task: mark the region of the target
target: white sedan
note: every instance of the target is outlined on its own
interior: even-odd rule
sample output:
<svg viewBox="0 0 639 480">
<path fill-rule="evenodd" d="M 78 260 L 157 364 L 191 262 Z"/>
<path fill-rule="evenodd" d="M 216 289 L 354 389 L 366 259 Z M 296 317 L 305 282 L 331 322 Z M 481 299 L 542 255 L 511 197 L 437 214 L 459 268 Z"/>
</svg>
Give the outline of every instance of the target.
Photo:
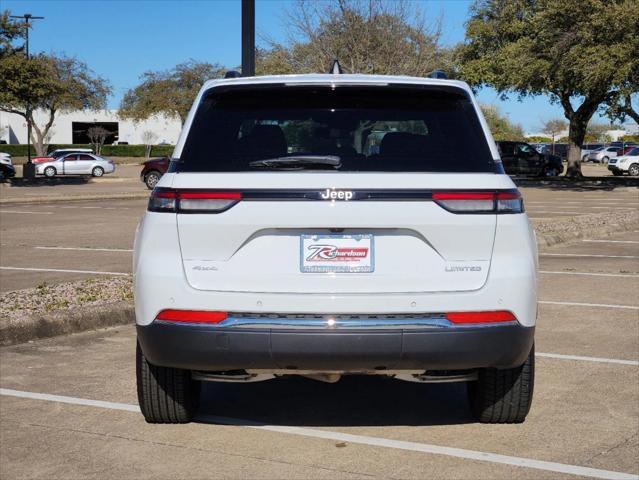
<svg viewBox="0 0 639 480">
<path fill-rule="evenodd" d="M 631 150 L 624 155 L 609 160 L 608 168 L 616 177 L 627 173 L 631 176 L 639 176 L 639 146 Z"/>
<path fill-rule="evenodd" d="M 115 165 L 112 160 L 103 158 L 94 154 L 76 152 L 61 156 L 56 159 L 46 162 L 40 163 L 36 165 L 36 174 L 50 178 L 62 175 L 91 175 L 95 177 L 101 177 L 102 175 L 115 172 Z"/>
</svg>

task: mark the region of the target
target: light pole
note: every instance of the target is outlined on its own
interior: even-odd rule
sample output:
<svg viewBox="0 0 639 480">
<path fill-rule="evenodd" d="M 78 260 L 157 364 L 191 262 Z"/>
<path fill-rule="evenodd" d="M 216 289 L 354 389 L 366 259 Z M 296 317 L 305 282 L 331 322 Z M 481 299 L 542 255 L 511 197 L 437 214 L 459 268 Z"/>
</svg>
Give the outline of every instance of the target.
<svg viewBox="0 0 639 480">
<path fill-rule="evenodd" d="M 242 77 L 255 76 L 255 0 L 242 0 L 241 6 L 242 6 L 241 22 L 242 26 Z"/>
<path fill-rule="evenodd" d="M 28 156 L 27 162 L 23 167 L 23 178 L 27 178 L 31 179 L 35 178 L 35 167 L 31 160 L 31 149 L 30 151 L 31 143 L 31 107 L 28 102 L 26 107 L 27 125 L 27 158 Z M 24 20 L 26 47 L 26 54 L 27 62 L 30 58 L 29 47 L 29 29 L 31 25 L 30 23 L 32 20 L 43 19 L 45 17 L 35 16 L 29 13 L 26 13 L 21 16 L 17 16 L 11 15 L 10 18 L 20 19 Z"/>
</svg>

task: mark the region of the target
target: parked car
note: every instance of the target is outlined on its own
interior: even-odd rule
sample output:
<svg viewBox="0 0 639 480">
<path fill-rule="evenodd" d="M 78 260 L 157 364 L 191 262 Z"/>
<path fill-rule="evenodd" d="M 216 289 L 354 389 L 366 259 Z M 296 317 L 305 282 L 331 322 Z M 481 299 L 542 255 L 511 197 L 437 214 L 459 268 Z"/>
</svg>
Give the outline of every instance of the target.
<svg viewBox="0 0 639 480">
<path fill-rule="evenodd" d="M 631 176 L 639 176 L 639 147 L 635 147 L 626 153 L 616 158 L 611 158 L 608 163 L 608 168 L 616 177 L 626 173 Z"/>
<path fill-rule="evenodd" d="M 629 145 L 625 147 L 618 153 L 618 157 L 626 155 L 629 152 L 637 147 L 637 145 Z"/>
<path fill-rule="evenodd" d="M 0 152 L 0 180 L 4 180 L 8 178 L 11 178 L 15 176 L 15 168 L 12 163 L 12 158 L 10 154 L 6 153 Z"/>
<path fill-rule="evenodd" d="M 621 147 L 607 146 L 609 147 L 602 147 L 590 153 L 587 157 L 588 161 L 600 163 L 608 163 L 610 158 L 616 158 L 618 154 L 621 150 Z"/>
<path fill-rule="evenodd" d="M 504 169 L 508 175 L 514 175 L 551 176 L 557 176 L 563 173 L 563 164 L 561 160 L 558 156 L 545 153 L 540 153 L 528 143 L 513 141 L 498 141 L 497 144 L 503 164 Z"/>
<path fill-rule="evenodd" d="M 70 153 L 87 153 L 92 154 L 94 150 L 86 148 L 71 148 L 67 149 L 59 149 L 49 152 L 46 156 L 42 157 L 32 157 L 32 162 L 37 164 L 40 163 L 44 163 L 52 161 L 58 158 L 63 155 Z"/>
<path fill-rule="evenodd" d="M 36 164 L 36 174 L 50 178 L 63 175 L 91 175 L 95 177 L 100 177 L 106 174 L 115 172 L 115 165 L 113 161 L 94 154 L 84 153 L 68 153 L 58 157 L 52 161 Z"/>
<path fill-rule="evenodd" d="M 170 161 L 170 157 L 163 157 L 161 158 L 150 159 L 142 163 L 143 167 L 140 176 L 140 180 L 146 184 L 147 188 L 152 190 L 165 172 L 167 171 Z"/>
<path fill-rule="evenodd" d="M 590 143 L 588 144 L 584 144 L 581 149 L 581 156 L 582 162 L 586 162 L 589 154 L 603 147 L 604 147 L 604 145 L 600 143 Z"/>
<path fill-rule="evenodd" d="M 478 421 L 489 423 L 523 423 L 531 405 L 534 379 L 534 328 L 537 311 L 537 254 L 534 233 L 524 210 L 521 194 L 502 167 L 498 152 L 467 84 L 460 81 L 375 75 L 311 74 L 207 81 L 197 96 L 174 153 L 175 160 L 150 195 L 147 210 L 136 232 L 133 270 L 137 332 L 136 367 L 138 400 L 145 419 L 152 423 L 186 423 L 196 413 L 201 381 L 255 382 L 294 374 L 334 383 L 347 374 L 385 375 L 398 380 L 425 382 L 468 381 L 470 410 Z M 366 125 L 387 125 L 378 150 L 365 153 Z"/>
</svg>

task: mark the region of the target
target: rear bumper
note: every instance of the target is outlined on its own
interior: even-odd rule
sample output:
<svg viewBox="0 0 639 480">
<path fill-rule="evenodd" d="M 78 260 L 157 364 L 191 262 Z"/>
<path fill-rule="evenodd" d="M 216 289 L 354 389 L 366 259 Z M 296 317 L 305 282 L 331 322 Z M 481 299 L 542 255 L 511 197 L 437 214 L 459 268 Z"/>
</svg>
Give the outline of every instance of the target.
<svg viewBox="0 0 639 480">
<path fill-rule="evenodd" d="M 509 368 L 523 364 L 534 342 L 534 327 L 525 327 L 515 323 L 477 327 L 470 327 L 380 330 L 363 328 L 338 330 L 247 328 L 216 327 L 155 321 L 145 326 L 137 325 L 138 341 L 149 362 L 161 366 L 204 371 L 222 371 L 248 369 L 277 370 L 290 369 L 292 374 L 296 370 L 337 371 L 404 370 L 455 370 L 490 367 Z"/>
</svg>

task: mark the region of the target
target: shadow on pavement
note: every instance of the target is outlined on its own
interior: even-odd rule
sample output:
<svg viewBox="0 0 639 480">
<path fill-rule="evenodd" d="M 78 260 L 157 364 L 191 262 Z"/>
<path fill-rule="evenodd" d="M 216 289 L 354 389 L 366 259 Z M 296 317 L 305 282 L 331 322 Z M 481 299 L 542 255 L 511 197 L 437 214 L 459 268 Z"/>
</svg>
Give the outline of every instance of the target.
<svg viewBox="0 0 639 480">
<path fill-rule="evenodd" d="M 43 178 L 39 177 L 34 179 L 25 179 L 21 177 L 14 177 L 8 180 L 12 187 L 39 187 L 46 186 L 69 185 L 80 185 L 89 183 L 92 177 L 88 176 L 79 176 L 77 177 L 67 177 Z"/>
<path fill-rule="evenodd" d="M 590 191 L 611 191 L 616 188 L 633 187 L 639 187 L 639 177 L 583 177 L 579 179 L 575 179 L 564 177 L 552 177 L 554 178 L 542 177 L 538 178 L 532 177 L 516 177 L 511 177 L 518 187 L 539 188 L 560 191 L 558 190 L 585 192 Z"/>
<path fill-rule="evenodd" d="M 474 422 L 469 411 L 465 383 L 421 384 L 406 382 L 383 377 L 363 376 L 345 376 L 339 382 L 332 384 L 299 377 L 283 378 L 256 383 L 242 384 L 203 382 L 199 414 L 196 420 L 202 423 L 215 423 L 215 417 L 231 417 L 248 421 L 252 424 L 308 427 L 365 426 L 419 426 L 465 424 Z"/>
</svg>

